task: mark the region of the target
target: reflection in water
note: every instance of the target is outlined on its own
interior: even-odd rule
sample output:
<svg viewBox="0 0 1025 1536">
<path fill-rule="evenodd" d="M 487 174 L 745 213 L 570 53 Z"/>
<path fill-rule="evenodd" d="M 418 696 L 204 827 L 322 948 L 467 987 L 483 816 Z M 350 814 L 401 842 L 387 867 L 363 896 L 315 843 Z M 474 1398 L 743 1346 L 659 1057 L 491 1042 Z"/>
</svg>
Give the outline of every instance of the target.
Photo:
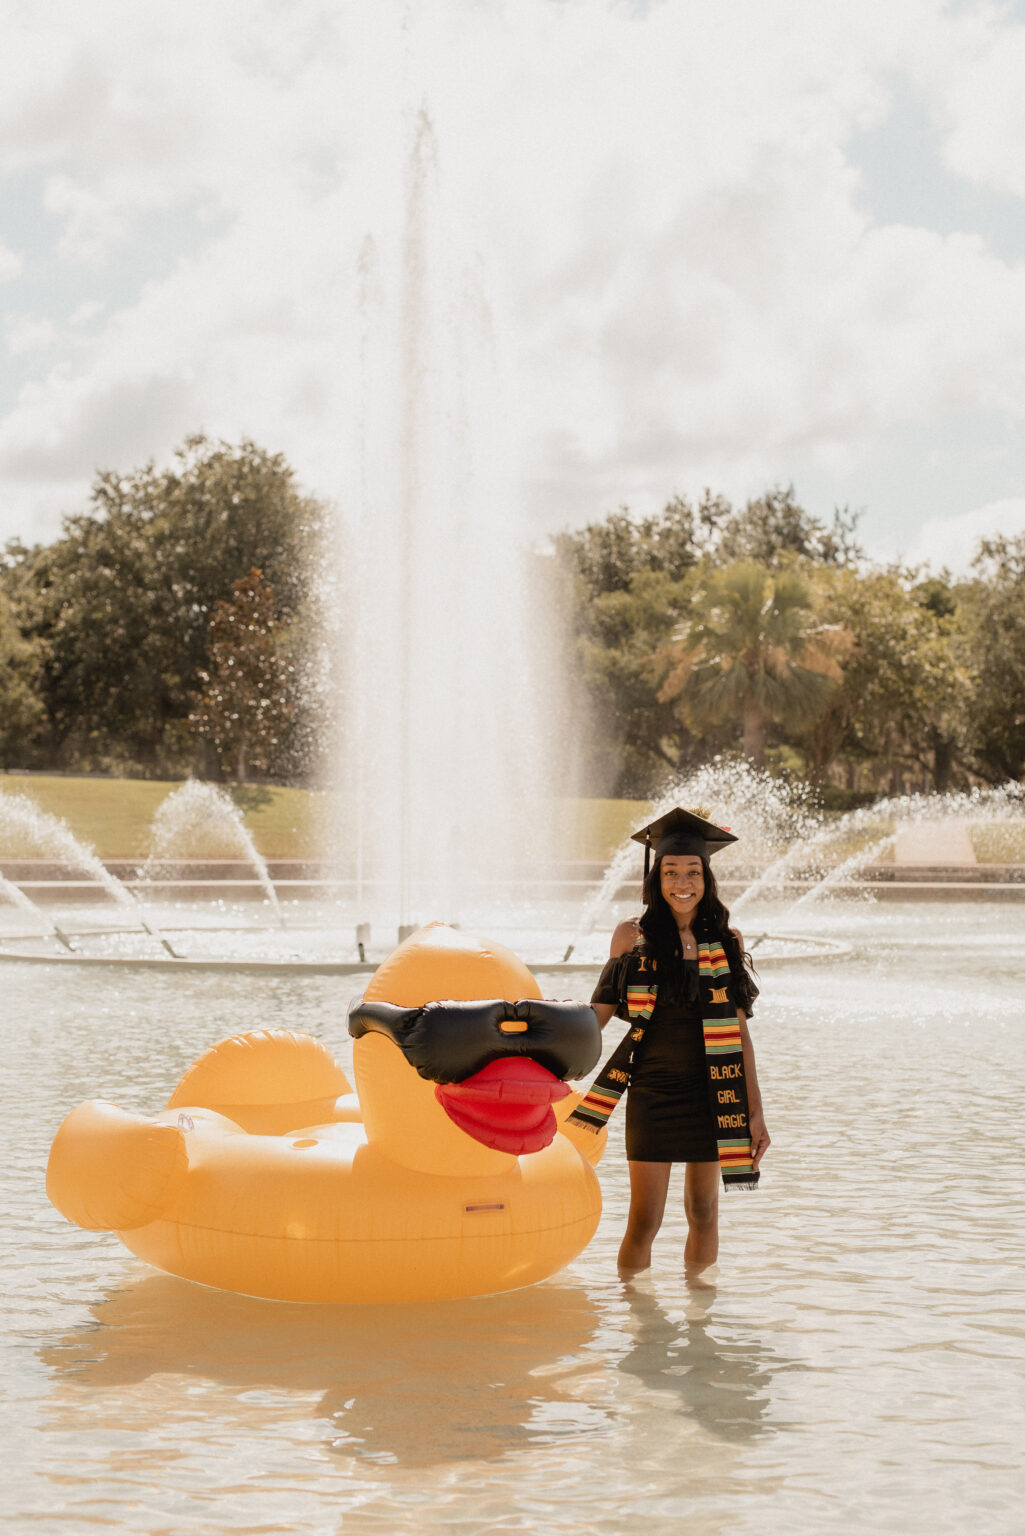
<svg viewBox="0 0 1025 1536">
<path fill-rule="evenodd" d="M 205 1381 L 230 1389 L 238 1414 L 257 1401 L 262 1419 L 273 1395 L 284 1418 L 329 1419 L 331 1442 L 338 1453 L 413 1467 L 499 1456 L 518 1445 L 541 1446 L 585 1429 L 592 1434 L 613 1423 L 609 1414 L 564 1394 L 597 1330 L 597 1308 L 582 1289 L 551 1283 L 500 1296 L 416 1306 L 334 1307 L 267 1302 L 203 1288 L 168 1275 L 150 1274 L 92 1307 L 96 1321 L 39 1350 L 57 1379 L 49 1403 L 52 1429 L 77 1416 L 86 1398 L 92 1427 L 125 1426 L 135 1388 L 160 1376 L 175 1378 L 177 1391 L 162 1395 L 162 1411 L 196 1407 L 187 1396 L 190 1382 Z"/>
<path fill-rule="evenodd" d="M 701 1428 L 725 1440 L 742 1441 L 758 1435 L 766 1429 L 765 1418 L 769 1402 L 768 1389 L 775 1373 L 796 1368 L 752 1337 L 715 1338 L 710 1331 L 711 1309 L 717 1292 L 713 1283 L 690 1288 L 684 1318 L 674 1323 L 658 1301 L 647 1278 L 628 1284 L 625 1289 L 633 1322 L 634 1345 L 619 1362 L 618 1369 L 636 1377 L 648 1388 L 673 1394 L 678 1400 L 678 1411 L 692 1418 Z M 740 1330 L 720 1323 L 717 1331 L 738 1334 Z"/>
</svg>

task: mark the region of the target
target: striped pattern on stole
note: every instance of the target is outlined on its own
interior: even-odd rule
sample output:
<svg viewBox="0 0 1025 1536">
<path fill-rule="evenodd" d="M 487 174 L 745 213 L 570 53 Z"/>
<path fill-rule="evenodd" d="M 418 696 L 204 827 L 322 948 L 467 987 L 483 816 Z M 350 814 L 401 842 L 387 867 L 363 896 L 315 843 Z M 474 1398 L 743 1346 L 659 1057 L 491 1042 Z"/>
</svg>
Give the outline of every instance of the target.
<svg viewBox="0 0 1025 1536">
<path fill-rule="evenodd" d="M 700 995 L 705 1056 L 721 1174 L 726 1187 L 755 1187 L 760 1176 L 753 1166 L 740 1025 L 732 994 L 728 961 L 720 941 L 698 943 Z"/>
<path fill-rule="evenodd" d="M 651 1017 L 657 1000 L 657 986 L 646 981 L 642 984 L 628 985 L 626 989 L 627 1008 L 631 1030 L 569 1118 L 595 1134 L 605 1125 L 629 1084 L 629 1062 L 634 1046 L 643 1036 L 644 1026 Z"/>
</svg>

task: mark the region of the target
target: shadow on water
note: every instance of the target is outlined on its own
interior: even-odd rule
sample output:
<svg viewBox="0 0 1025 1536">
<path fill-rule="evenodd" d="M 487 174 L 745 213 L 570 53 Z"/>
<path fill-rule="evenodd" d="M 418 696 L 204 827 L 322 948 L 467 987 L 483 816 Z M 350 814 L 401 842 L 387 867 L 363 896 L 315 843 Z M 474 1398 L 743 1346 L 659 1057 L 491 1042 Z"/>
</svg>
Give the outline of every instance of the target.
<svg viewBox="0 0 1025 1536">
<path fill-rule="evenodd" d="M 689 1291 L 685 1317 L 675 1321 L 669 1316 L 646 1281 L 625 1286 L 632 1324 L 633 1345 L 618 1362 L 618 1370 L 639 1379 L 648 1389 L 676 1397 L 676 1410 L 716 1437 L 732 1441 L 745 1441 L 771 1429 L 766 1418 L 772 1380 L 779 1372 L 798 1368 L 796 1364 L 785 1360 L 751 1336 L 743 1337 L 734 1324 L 715 1320 L 711 1312 L 717 1292 L 713 1283 Z M 736 1336 L 729 1339 L 712 1337 L 711 1326 L 720 1334 L 728 1331 Z"/>
<path fill-rule="evenodd" d="M 260 1400 L 262 1415 L 286 1407 L 285 1417 L 328 1420 L 328 1438 L 336 1453 L 417 1468 L 458 1460 L 496 1458 L 518 1447 L 547 1445 L 579 1433 L 610 1432 L 615 1419 L 602 1408 L 575 1400 L 567 1389 L 576 1373 L 593 1370 L 599 1309 L 583 1290 L 556 1282 L 501 1296 L 409 1307 L 328 1307 L 273 1303 L 211 1290 L 165 1275 L 148 1275 L 92 1306 L 94 1321 L 41 1348 L 40 1357 L 56 1378 L 49 1402 L 51 1428 L 88 1411 L 92 1425 L 125 1428 L 126 1414 L 167 1413 L 169 1401 L 195 1412 L 197 1383 L 212 1383 L 229 1391 L 219 1414 L 244 1418 Z"/>
</svg>

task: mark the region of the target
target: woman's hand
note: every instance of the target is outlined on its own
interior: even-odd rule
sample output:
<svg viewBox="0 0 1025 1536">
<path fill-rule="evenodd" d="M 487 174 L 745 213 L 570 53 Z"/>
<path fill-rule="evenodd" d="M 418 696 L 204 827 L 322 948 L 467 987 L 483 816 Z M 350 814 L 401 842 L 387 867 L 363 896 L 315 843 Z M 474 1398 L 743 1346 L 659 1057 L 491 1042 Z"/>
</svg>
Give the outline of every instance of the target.
<svg viewBox="0 0 1025 1536">
<path fill-rule="evenodd" d="M 771 1143 L 762 1111 L 760 1109 L 749 1115 L 749 1127 L 752 1149 L 752 1159 L 754 1170 L 758 1169 L 759 1162 Z"/>
</svg>

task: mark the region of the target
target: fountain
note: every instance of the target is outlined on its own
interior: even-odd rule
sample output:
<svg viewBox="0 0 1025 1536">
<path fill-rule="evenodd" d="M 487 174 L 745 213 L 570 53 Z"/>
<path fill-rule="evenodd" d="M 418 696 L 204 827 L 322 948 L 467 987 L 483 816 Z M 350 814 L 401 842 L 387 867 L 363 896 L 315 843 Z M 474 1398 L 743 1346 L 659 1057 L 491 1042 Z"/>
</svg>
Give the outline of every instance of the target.
<svg viewBox="0 0 1025 1536">
<path fill-rule="evenodd" d="M 804 887 L 789 910 L 796 912 L 849 883 L 896 848 L 908 828 L 957 828 L 963 837 L 965 823 L 976 825 L 1021 822 L 1023 810 L 1022 786 L 1010 783 L 1001 787 L 933 795 L 914 794 L 888 797 L 831 821 L 821 818 L 807 826 L 804 834 L 772 860 L 734 903 L 734 913 L 768 892 L 784 893 L 788 888 Z M 853 841 L 859 846 L 838 861 L 836 855 Z M 946 859 L 936 858 L 932 867 L 943 867 Z"/>
<path fill-rule="evenodd" d="M 338 725 L 339 783 L 333 841 L 340 876 L 353 885 L 359 918 L 392 931 L 428 917 L 460 918 L 463 901 L 515 866 L 536 867 L 551 851 L 549 808 L 553 784 L 569 793 L 562 769 L 563 747 L 573 734 L 572 717 L 553 695 L 559 669 L 547 631 L 548 599 L 528 566 L 509 445 L 515 402 L 503 397 L 500 329 L 480 259 L 462 247 L 446 207 L 442 155 L 427 105 L 416 113 L 407 159 L 400 249 L 370 233 L 360 254 L 358 343 L 363 382 L 350 456 L 352 470 L 329 572 L 338 627 L 333 644 L 347 657 Z"/>
<path fill-rule="evenodd" d="M 159 934 L 167 961 L 202 963 L 309 965 L 342 969 L 374 962 L 370 934 L 381 935 L 382 953 L 417 921 L 439 917 L 506 932 L 527 957 L 588 967 L 598 958 L 598 935 L 637 851 L 622 849 L 580 915 L 537 876 L 553 860 L 554 794 L 573 795 L 567 750 L 578 730 L 573 712 L 557 694 L 562 668 L 546 616 L 554 607 L 538 556 L 530 563 L 518 514 L 514 402 L 504 396 L 502 325 L 482 260 L 465 245 L 446 204 L 444 158 L 428 104 L 411 119 L 403 182 L 400 239 L 389 239 L 387 227 L 368 231 L 358 258 L 356 345 L 362 375 L 334 544 L 326 561 L 324 606 L 334 624 L 327 649 L 341 658 L 330 902 L 303 902 L 303 922 L 288 925 L 268 869 L 231 798 L 216 787 L 191 780 L 165 799 L 154 820 L 152 849 L 139 883 L 150 911 L 159 899 L 163 928 L 176 934 L 176 950 Z M 682 798 L 731 823 L 742 839 L 740 854 L 725 853 L 717 864 L 726 879 L 760 873 L 783 845 L 818 828 L 805 796 L 751 769 L 716 763 L 674 787 L 668 799 Z M 214 842 L 251 868 L 279 932 L 272 944 L 251 921 L 165 908 L 167 862 Z M 47 846 L 54 856 L 86 870 L 149 934 L 155 934 L 136 897 L 55 822 Z M 144 962 L 124 934 L 106 958 Z M 771 957 L 768 939 L 759 938 L 759 957 Z"/>
<path fill-rule="evenodd" d="M 387 228 L 368 231 L 358 257 L 355 340 L 361 377 L 334 540 L 325 561 L 323 607 L 330 616 L 326 649 L 338 659 L 337 770 L 329 901 L 304 900 L 302 920 L 287 923 L 271 874 L 231 797 L 214 786 L 190 780 L 167 797 L 154 820 L 152 848 L 139 884 L 149 906 L 168 902 L 168 862 L 214 844 L 252 870 L 278 932 L 225 913 L 223 901 L 212 913 L 172 902 L 162 928 L 188 937 L 188 963 L 356 969 L 371 965 L 417 921 L 439 917 L 499 934 L 536 966 L 592 969 L 601 959 L 624 886 L 636 912 L 640 851 L 626 841 L 580 910 L 539 876 L 551 861 L 557 793 L 572 796 L 568 747 L 579 730 L 556 681 L 568 671 L 558 663 L 539 557 L 528 563 L 517 513 L 513 403 L 502 392 L 502 321 L 482 261 L 462 246 L 446 205 L 444 159 L 428 104 L 412 119 L 404 175 L 401 238 L 389 240 Z M 1021 794 L 1009 789 L 939 797 L 901 797 L 831 820 L 817 812 L 809 792 L 739 762 L 718 759 L 670 786 L 653 813 L 677 802 L 702 807 L 741 839 L 717 857 L 716 871 L 760 965 L 810 953 L 839 954 L 842 942 L 785 930 L 797 913 L 803 929 L 829 896 L 864 884 L 866 869 L 898 847 L 904 825 L 944 816 L 951 824 L 1022 817 Z M 161 963 L 186 963 L 129 890 L 59 823 L 18 797 L 6 796 L 4 816 L 32 827 L 51 857 L 89 874 L 162 948 Z M 120 929 L 104 958 L 117 963 L 156 963 Z M 786 903 L 768 925 L 764 902 Z"/>
<path fill-rule="evenodd" d="M 504 880 L 521 871 L 529 877 L 551 856 L 552 788 L 573 792 L 563 768 L 564 744 L 574 736 L 572 713 L 556 695 L 560 675 L 548 634 L 544 561 L 530 555 L 520 526 L 513 432 L 516 405 L 503 391 L 501 320 L 481 257 L 464 239 L 446 203 L 444 158 L 428 103 L 411 117 L 403 174 L 399 239 L 391 239 L 387 219 L 366 234 L 358 259 L 356 325 L 352 328 L 362 379 L 339 497 L 342 512 L 325 562 L 323 608 L 330 616 L 327 650 L 340 660 L 331 885 L 354 899 L 344 923 L 356 943 L 339 942 L 339 904 L 318 912 L 320 924 L 254 952 L 241 942 L 254 925 L 225 922 L 219 959 L 288 964 L 359 964 L 371 953 L 370 934 L 400 936 L 418 921 L 440 916 L 451 922 L 505 898 Z M 171 858 L 210 837 L 226 840 L 254 872 L 280 930 L 286 924 L 269 872 L 232 801 L 212 786 L 190 782 L 170 796 L 158 813 L 142 886 L 149 906 L 169 893 L 161 877 Z M 188 948 L 195 963 L 203 936 L 192 922 Z M 181 915 L 171 913 L 164 926 L 181 935 Z"/>
<path fill-rule="evenodd" d="M 285 927 L 285 919 L 266 861 L 257 849 L 238 807 L 225 791 L 210 783 L 189 779 L 161 802 L 152 824 L 150 853 L 142 872 L 142 879 L 150 883 L 159 881 L 166 871 L 168 862 L 172 857 L 177 861 L 190 853 L 208 857 L 214 852 L 240 859 L 253 871 L 279 926 Z"/>
<path fill-rule="evenodd" d="M 831 819 L 815 809 L 808 787 L 773 778 L 745 762 L 720 758 L 675 782 L 650 811 L 652 819 L 676 804 L 705 807 L 711 818 L 731 827 L 740 841 L 716 856 L 716 872 L 734 918 L 751 913 L 759 898 L 772 895 L 787 902 L 782 912 L 773 914 L 774 922 L 788 928 L 795 915 L 832 894 L 866 891 L 868 885 L 895 888 L 892 880 L 865 881 L 865 875 L 894 849 L 911 828 L 958 828 L 970 848 L 964 825 L 1025 824 L 1025 804 L 1020 785 L 939 795 L 894 796 Z M 641 875 L 642 855 L 639 846 L 627 838 L 614 855 L 601 882 L 587 902 L 563 958 L 567 962 L 597 933 L 603 943 L 616 920 L 614 909 L 617 893 L 628 884 L 635 889 Z M 749 949 L 759 949 L 759 963 L 793 957 L 809 958 L 809 946 L 828 956 L 840 953 L 835 944 L 808 934 L 778 931 L 773 934 L 753 930 L 745 935 Z M 592 945 L 587 952 L 594 964 L 600 957 Z"/>
<path fill-rule="evenodd" d="M 178 958 L 169 941 L 148 919 L 136 897 L 102 862 L 91 849 L 75 837 L 65 822 L 45 812 L 25 795 L 0 794 L 0 836 L 13 836 L 58 862 L 62 868 L 83 873 L 102 888 L 120 907 L 130 909 L 137 925 L 148 937 L 154 939 L 171 959 Z M 68 950 L 72 949 L 67 936 L 55 923 L 42 918 Z M 18 904 L 24 910 L 24 902 L 41 917 L 38 907 L 20 892 Z M 14 883 L 5 880 L 5 886 L 10 887 Z"/>
<path fill-rule="evenodd" d="M 69 869 L 84 872 L 134 918 L 131 928 L 83 924 L 79 913 L 58 923 L 28 898 L 15 882 L 0 875 L 0 894 L 34 920 L 31 935 L 0 933 L 0 957 L 128 964 L 351 972 L 371 969 L 393 946 L 387 923 L 375 930 L 363 919 L 369 890 L 341 882 L 311 881 L 287 922 L 268 868 L 231 797 L 213 786 L 191 781 L 170 793 L 154 817 L 151 851 L 134 893 L 63 825 L 21 796 L 0 796 L 0 833 L 29 842 Z M 972 881 L 935 880 L 935 870 L 882 862 L 924 826 L 961 828 L 961 859 L 972 846 L 965 828 L 1009 828 L 1025 840 L 1025 808 L 1019 786 L 941 796 L 900 796 L 831 819 L 814 809 L 808 793 L 739 762 L 719 759 L 679 781 L 653 808 L 656 815 L 676 802 L 702 808 L 738 834 L 739 842 L 717 855 L 716 870 L 725 898 L 761 968 L 794 960 L 838 957 L 849 950 L 843 935 L 825 935 L 815 913 L 832 911 L 835 898 L 981 893 L 993 896 L 1025 896 L 1025 880 L 993 881 L 984 865 L 966 869 Z M 638 909 L 641 849 L 626 839 L 582 904 L 542 871 L 532 883 L 513 880 L 497 869 L 486 892 L 467 890 L 462 896 L 469 924 L 505 940 L 536 969 L 587 973 L 602 962 L 614 922 Z M 227 850 L 245 860 L 273 915 L 272 926 L 226 904 L 231 887 L 218 888 L 215 901 L 181 898 L 180 859 Z M 58 880 L 48 890 L 48 900 L 62 888 Z M 64 946 L 58 955 L 46 938 Z"/>
<path fill-rule="evenodd" d="M 716 856 L 715 869 L 720 885 L 741 889 L 740 898 L 730 898 L 733 912 L 741 905 L 753 872 L 771 858 L 780 845 L 793 842 L 802 847 L 816 832 L 821 821 L 812 806 L 808 786 L 790 784 L 753 767 L 748 762 L 719 758 L 674 782 L 655 803 L 648 819 L 655 819 L 675 805 L 701 807 L 710 819 L 730 828 L 739 840 Z M 587 902 L 563 958 L 565 963 L 598 932 L 604 944 L 613 925 L 612 910 L 618 891 L 626 884 L 639 885 L 644 857 L 639 845 L 627 838 L 614 855 L 598 888 Z M 764 947 L 769 934 L 748 934 L 749 947 Z M 823 948 L 820 942 L 803 937 L 799 942 L 802 947 Z M 771 957 L 772 950 L 761 949 L 760 962 Z M 837 953 L 832 944 L 824 952 Z M 773 936 L 777 946 L 782 936 Z M 793 936 L 787 936 L 792 951 Z"/>
<path fill-rule="evenodd" d="M 304 902 L 304 920 L 289 925 L 265 861 L 232 798 L 216 786 L 191 780 L 166 796 L 153 819 L 149 853 L 134 890 L 116 875 L 60 819 L 45 812 L 24 795 L 0 795 L 0 856 L 10 855 L 13 841 L 45 856 L 57 866 L 61 878 L 45 882 L 47 903 L 59 902 L 67 885 L 70 902 L 82 887 L 68 885 L 67 874 L 80 873 L 134 917 L 131 927 L 87 920 L 80 911 L 71 912 L 76 927 L 71 933 L 27 895 L 16 882 L 0 872 L 0 896 L 34 920 L 31 934 L 0 930 L 0 958 L 48 962 L 73 959 L 78 963 L 144 966 L 167 965 L 233 969 L 307 969 L 345 972 L 363 967 L 370 944 L 370 925 L 356 924 L 353 944 L 338 941 L 340 911 L 336 903 Z M 216 893 L 212 901 L 181 898 L 181 865 L 212 854 L 239 859 L 250 869 L 274 917 L 271 931 L 288 936 L 284 946 L 269 942 L 267 925 L 228 910 L 225 899 L 236 883 L 209 882 Z M 67 953 L 59 956 L 39 939 L 56 938 Z M 160 943 L 162 955 L 154 955 L 150 939 Z M 152 910 L 159 902 L 161 914 L 159 926 Z M 173 947 L 167 933 L 173 932 L 179 947 Z"/>
</svg>

